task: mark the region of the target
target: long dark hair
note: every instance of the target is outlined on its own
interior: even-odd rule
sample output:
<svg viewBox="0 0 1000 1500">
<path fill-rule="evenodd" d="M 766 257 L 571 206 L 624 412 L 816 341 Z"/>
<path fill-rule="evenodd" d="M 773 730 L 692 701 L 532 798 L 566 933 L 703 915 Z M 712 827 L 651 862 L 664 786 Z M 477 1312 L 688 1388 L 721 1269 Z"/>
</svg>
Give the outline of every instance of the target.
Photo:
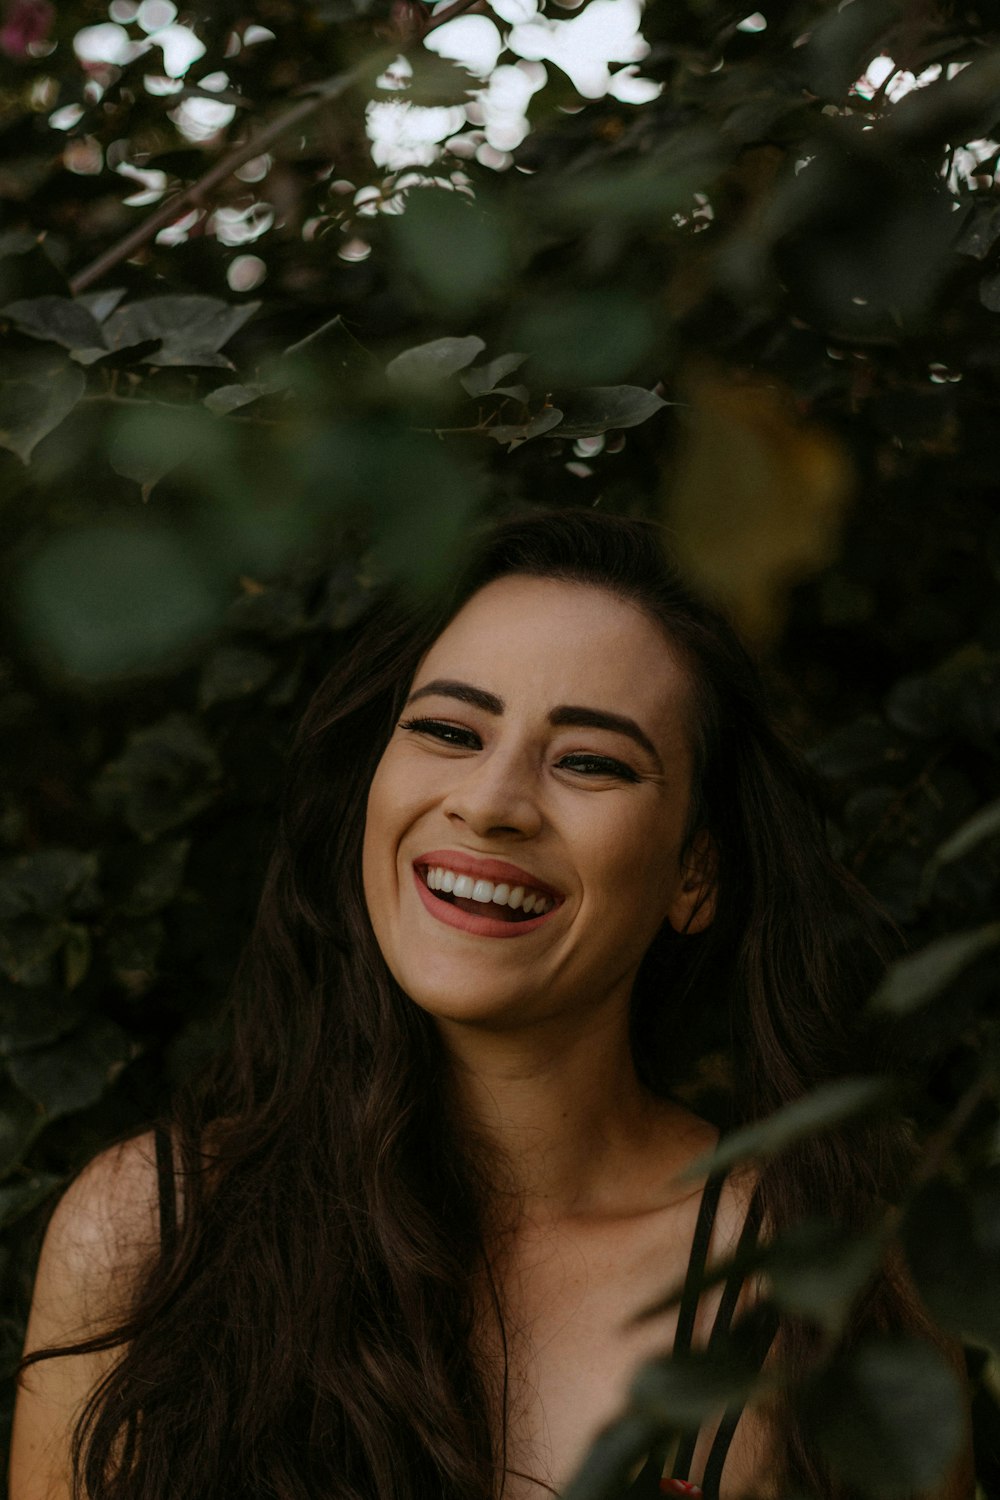
<svg viewBox="0 0 1000 1500">
<path fill-rule="evenodd" d="M 123 1355 L 92 1396 L 75 1432 L 76 1494 L 104 1500 L 496 1500 L 505 1470 L 506 1368 L 483 1368 L 474 1353 L 474 1286 L 494 1288 L 482 1231 L 492 1165 L 442 1109 L 444 1061 L 433 1022 L 396 987 L 376 945 L 363 900 L 360 861 L 367 790 L 421 656 L 459 605 L 486 582 L 512 573 L 581 581 L 638 603 L 658 623 L 688 669 L 694 691 L 695 794 L 689 833 L 708 828 L 719 851 L 717 910 L 711 927 L 695 938 L 664 932 L 643 963 L 633 996 L 634 1051 L 646 1085 L 665 1094 L 676 1081 L 668 1064 L 704 1007 L 725 1018 L 733 1064 L 733 1119 L 751 1121 L 855 1066 L 861 1005 L 886 961 L 886 927 L 861 889 L 830 860 L 806 776 L 770 724 L 758 671 L 730 628 L 677 582 L 656 526 L 587 511 L 534 514 L 493 527 L 450 599 L 432 608 L 383 600 L 314 695 L 292 743 L 278 832 L 254 927 L 231 990 L 232 1046 L 201 1082 L 178 1099 L 172 1123 L 186 1201 L 177 1247 L 150 1267 L 126 1322 L 79 1348 L 125 1345 Z M 775 1229 L 819 1212 L 848 1224 L 868 1222 L 897 1187 L 900 1155 L 897 1131 L 877 1122 L 805 1143 L 762 1177 L 766 1221 Z M 782 1436 L 787 1479 L 835 1495 L 789 1418 Z M 907 1320 L 905 1300 L 884 1277 L 869 1300 L 867 1315 L 889 1323 Z M 786 1342 L 793 1362 L 808 1359 L 806 1336 L 791 1329 Z M 503 1339 L 502 1304 L 494 1289 L 493 1312 Z"/>
</svg>

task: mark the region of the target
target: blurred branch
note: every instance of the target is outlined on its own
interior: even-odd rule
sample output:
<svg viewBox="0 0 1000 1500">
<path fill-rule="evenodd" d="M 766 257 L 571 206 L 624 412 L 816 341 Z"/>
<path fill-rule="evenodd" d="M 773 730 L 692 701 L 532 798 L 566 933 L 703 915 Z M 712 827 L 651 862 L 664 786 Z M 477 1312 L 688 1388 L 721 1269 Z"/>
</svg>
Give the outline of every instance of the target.
<svg viewBox="0 0 1000 1500">
<path fill-rule="evenodd" d="M 361 63 L 315 86 L 314 90 L 215 163 L 201 178 L 173 197 L 86 266 L 70 280 L 70 291 L 75 296 L 88 289 L 116 266 L 129 258 L 161 230 L 176 220 L 184 210 L 201 204 L 215 188 L 246 162 L 265 153 L 271 144 L 306 119 L 321 106 L 339 98 L 352 87 L 399 56 L 399 47 L 387 48 L 384 57 L 370 56 Z M 454 0 L 453 4 L 427 20 L 405 45 L 404 51 L 410 51 L 421 45 L 428 34 L 459 14 L 476 8 L 481 0 Z"/>
</svg>

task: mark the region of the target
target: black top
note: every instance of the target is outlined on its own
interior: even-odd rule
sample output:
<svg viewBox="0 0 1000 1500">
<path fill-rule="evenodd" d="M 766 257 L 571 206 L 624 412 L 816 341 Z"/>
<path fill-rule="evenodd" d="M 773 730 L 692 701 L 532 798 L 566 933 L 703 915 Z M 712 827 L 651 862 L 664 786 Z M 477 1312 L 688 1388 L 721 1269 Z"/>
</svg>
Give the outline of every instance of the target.
<svg viewBox="0 0 1000 1500">
<path fill-rule="evenodd" d="M 726 1173 L 710 1176 L 703 1192 L 679 1308 L 673 1354 L 690 1352 L 700 1285 Z M 161 1248 L 168 1257 L 173 1252 L 177 1238 L 177 1219 L 172 1148 L 166 1131 L 158 1126 L 154 1131 L 159 1193 Z M 703 1500 L 718 1500 L 719 1486 L 727 1452 L 744 1408 L 741 1404 L 726 1410 L 709 1453 L 701 1483 Z M 661 1500 L 660 1482 L 670 1449 L 655 1449 L 627 1492 L 626 1500 Z M 732 1272 L 726 1282 L 707 1345 L 710 1352 L 722 1342 L 731 1326 L 744 1278 Z M 682 1440 L 675 1455 L 670 1477 L 687 1481 L 698 1434 L 689 1432 Z M 737 1255 L 751 1247 L 760 1232 L 761 1204 L 756 1193 L 751 1201 L 738 1245 Z M 761 1366 L 776 1333 L 776 1319 L 770 1315 L 760 1323 L 758 1351 Z"/>
</svg>

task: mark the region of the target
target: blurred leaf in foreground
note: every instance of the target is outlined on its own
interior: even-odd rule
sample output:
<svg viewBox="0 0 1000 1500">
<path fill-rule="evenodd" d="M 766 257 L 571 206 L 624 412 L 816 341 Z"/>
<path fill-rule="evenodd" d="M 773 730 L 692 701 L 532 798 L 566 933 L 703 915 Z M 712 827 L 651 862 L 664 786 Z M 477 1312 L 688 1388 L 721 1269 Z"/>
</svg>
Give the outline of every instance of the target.
<svg viewBox="0 0 1000 1500">
<path fill-rule="evenodd" d="M 155 668 L 177 650 L 209 631 L 221 615 L 224 601 L 199 562 L 177 534 L 158 524 L 141 526 L 108 522 L 66 531 L 46 542 L 24 566 L 19 582 L 19 618 L 28 644 L 53 659 L 65 673 L 91 680 Z"/>
<path fill-rule="evenodd" d="M 803 1404 L 808 1422 L 836 1473 L 876 1500 L 908 1500 L 913 1495 L 930 1493 L 941 1483 L 958 1457 L 966 1432 L 965 1398 L 957 1376 L 934 1347 L 912 1338 L 871 1339 L 830 1363 L 810 1389 Z"/>
</svg>

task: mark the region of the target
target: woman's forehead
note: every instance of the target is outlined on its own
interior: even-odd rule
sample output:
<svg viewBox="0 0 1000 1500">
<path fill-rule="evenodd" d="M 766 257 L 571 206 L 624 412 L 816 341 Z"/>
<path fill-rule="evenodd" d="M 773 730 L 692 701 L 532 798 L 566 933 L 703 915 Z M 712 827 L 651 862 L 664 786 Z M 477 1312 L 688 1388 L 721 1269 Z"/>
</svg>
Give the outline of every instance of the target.
<svg viewBox="0 0 1000 1500">
<path fill-rule="evenodd" d="M 686 711 L 690 696 L 688 673 L 660 625 L 639 605 L 589 583 L 513 574 L 488 583 L 466 602 L 435 640 L 416 669 L 414 688 L 439 677 L 467 679 L 474 673 L 476 685 L 502 698 L 566 701 L 643 715 L 654 727 L 666 730 L 677 724 L 678 711 Z"/>
</svg>

